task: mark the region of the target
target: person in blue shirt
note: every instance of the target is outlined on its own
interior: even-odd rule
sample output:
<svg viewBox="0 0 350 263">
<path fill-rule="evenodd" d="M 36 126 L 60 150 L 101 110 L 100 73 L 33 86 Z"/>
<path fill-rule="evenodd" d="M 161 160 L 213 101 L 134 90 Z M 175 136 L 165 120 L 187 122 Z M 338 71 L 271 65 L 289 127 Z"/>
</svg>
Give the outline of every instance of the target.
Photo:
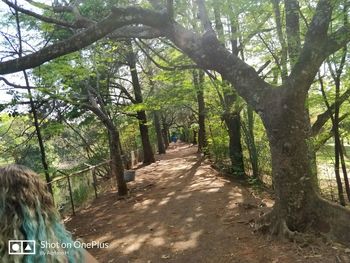
<svg viewBox="0 0 350 263">
<path fill-rule="evenodd" d="M 176 134 L 177 133 L 173 132 L 171 137 L 171 141 L 175 143 L 176 143 L 178 139 Z"/>
</svg>

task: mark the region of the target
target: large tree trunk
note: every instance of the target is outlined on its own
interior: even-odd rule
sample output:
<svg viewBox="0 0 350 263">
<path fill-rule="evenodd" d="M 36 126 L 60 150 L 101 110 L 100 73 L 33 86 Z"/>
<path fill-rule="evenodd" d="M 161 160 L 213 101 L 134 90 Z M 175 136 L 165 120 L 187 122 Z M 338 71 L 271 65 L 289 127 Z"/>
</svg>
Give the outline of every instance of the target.
<svg viewBox="0 0 350 263">
<path fill-rule="evenodd" d="M 273 103 L 267 108 L 267 112 L 262 116 L 269 140 L 272 159 L 272 167 L 276 198 L 274 210 L 279 212 L 276 213 L 281 220 L 285 220 L 288 227 L 292 230 L 298 230 L 305 227 L 309 222 L 305 217 L 309 214 L 307 206 L 309 196 L 313 194 L 313 188 L 309 179 L 311 171 L 307 154 L 308 150 L 306 141 L 307 137 L 307 133 L 305 123 L 307 119 L 303 119 L 304 113 L 299 107 L 298 112 L 296 112 L 296 107 L 292 106 L 289 101 L 284 111 L 280 104 L 274 100 L 279 105 L 273 105 Z"/>
<path fill-rule="evenodd" d="M 109 131 L 110 141 L 110 146 L 109 144 L 110 149 L 111 165 L 110 163 L 111 171 L 111 175 L 116 178 L 118 191 L 118 195 L 121 196 L 127 195 L 128 191 L 126 183 L 124 179 L 124 169 L 123 162 L 121 154 L 120 143 L 119 132 L 115 129 L 110 128 L 112 127 L 108 127 Z"/>
<path fill-rule="evenodd" d="M 258 154 L 255 142 L 254 129 L 254 113 L 251 107 L 247 106 L 248 129 L 247 136 L 249 136 L 249 143 L 248 147 L 250 158 L 250 159 L 252 166 L 253 177 L 256 178 L 260 178 L 259 172 L 258 155 Z"/>
<path fill-rule="evenodd" d="M 153 150 L 150 142 L 149 137 L 146 114 L 144 110 L 142 110 L 137 112 L 137 117 L 139 121 L 139 125 L 140 133 L 142 143 L 144 158 L 143 164 L 150 164 L 156 161 L 155 160 Z M 129 64 L 130 72 L 132 79 L 133 86 L 135 97 L 136 104 L 142 103 L 143 99 L 141 87 L 138 76 L 136 65 L 136 58 L 133 49 L 131 39 L 126 41 L 129 51 L 127 55 L 127 59 Z"/>
<path fill-rule="evenodd" d="M 159 116 L 161 117 L 161 121 L 162 133 L 164 144 L 165 144 L 165 148 L 168 148 L 170 141 L 169 143 L 170 134 L 168 125 L 166 121 L 166 117 L 162 114 Z"/>
<path fill-rule="evenodd" d="M 196 91 L 198 107 L 198 122 L 199 126 L 198 135 L 198 152 L 202 152 L 205 153 L 207 144 L 206 135 L 205 123 L 206 113 L 204 97 L 204 92 L 203 88 L 204 82 L 204 72 L 195 70 L 193 72 L 193 80 Z"/>
<path fill-rule="evenodd" d="M 223 118 L 227 127 L 227 129 L 229 137 L 229 155 L 231 162 L 232 173 L 236 176 L 240 177 L 244 177 L 245 174 L 243 156 L 242 152 L 241 137 L 240 127 L 241 123 L 240 120 L 240 116 L 239 114 L 231 113 L 228 113 L 224 114 Z"/>
<path fill-rule="evenodd" d="M 245 172 L 241 139 L 241 128 L 240 130 L 241 124 L 240 115 L 239 111 L 235 109 L 235 105 L 237 102 L 237 96 L 230 86 L 228 87 L 225 86 L 223 89 L 224 99 L 223 97 L 224 108 L 223 119 L 226 125 L 229 138 L 229 155 L 231 162 L 231 167 L 233 175 L 240 177 L 245 177 Z M 230 87 L 230 90 L 226 89 Z"/>
<path fill-rule="evenodd" d="M 159 112 L 155 111 L 154 114 L 154 124 L 156 132 L 157 137 L 158 153 L 161 154 L 165 154 L 166 152 L 165 145 L 164 145 L 162 132 L 159 115 Z"/>
<path fill-rule="evenodd" d="M 165 148 L 168 148 L 169 144 L 169 137 L 168 133 L 169 134 L 167 130 L 167 128 L 162 128 L 162 134 L 165 146 Z"/>
<path fill-rule="evenodd" d="M 267 215 L 260 221 L 260 225 L 274 233 L 286 235 L 291 238 L 295 235 L 295 231 L 303 232 L 309 228 L 337 237 L 337 239 L 343 242 L 350 242 L 350 225 L 347 223 L 350 216 L 350 211 L 331 204 L 320 198 L 315 190 L 314 181 L 312 180 L 312 168 L 308 157 L 308 143 L 309 129 L 307 112 L 305 109 L 304 101 L 300 99 L 296 99 L 297 94 L 291 95 L 287 95 L 284 88 L 271 93 L 270 101 L 265 104 L 265 111 L 261 114 L 266 129 L 269 140 L 272 159 L 272 167 L 276 199 L 274 207 L 271 213 Z"/>
<path fill-rule="evenodd" d="M 241 135 L 240 126 L 241 128 L 240 114 L 238 110 L 234 109 L 237 104 L 237 96 L 235 92 L 230 85 L 222 75 L 223 83 L 223 97 L 222 102 L 224 109 L 223 119 L 224 119 L 229 137 L 229 155 L 231 162 L 231 167 L 233 175 L 240 177 L 244 177 L 245 173 L 241 140 Z M 238 37 L 239 35 L 237 26 L 238 22 L 235 16 L 230 17 L 231 41 L 231 45 L 232 53 L 237 56 L 239 52 L 238 45 Z M 221 21 L 220 7 L 217 3 L 214 7 L 215 27 L 222 42 L 225 38 L 223 25 Z"/>
<path fill-rule="evenodd" d="M 138 111 L 137 114 L 137 116 L 139 120 L 139 126 L 142 144 L 143 149 L 144 159 L 143 163 L 146 164 L 151 164 L 151 163 L 155 162 L 155 160 L 153 151 L 152 146 L 149 139 L 149 134 L 148 130 L 146 114 L 145 111 Z"/>
<path fill-rule="evenodd" d="M 198 102 L 199 108 L 199 112 L 198 121 L 199 125 L 198 136 L 198 152 L 206 152 L 206 149 L 205 149 L 207 145 L 206 140 L 205 120 L 204 98 L 203 93 L 203 92 L 198 92 L 197 95 Z"/>
<path fill-rule="evenodd" d="M 124 167 L 122 158 L 122 154 L 120 141 L 120 137 L 118 129 L 114 124 L 112 118 L 111 120 L 105 110 L 104 106 L 100 107 L 98 105 L 92 96 L 90 92 L 88 92 L 89 96 L 89 103 L 82 105 L 86 108 L 93 112 L 99 119 L 108 130 L 108 134 L 110 154 L 111 161 L 110 164 L 111 172 L 111 176 L 115 177 L 117 182 L 118 194 L 120 196 L 127 195 L 128 192 L 127 185 L 124 179 Z"/>
<path fill-rule="evenodd" d="M 197 131 L 195 130 L 193 130 L 193 137 L 192 142 L 195 146 L 197 143 Z"/>
</svg>

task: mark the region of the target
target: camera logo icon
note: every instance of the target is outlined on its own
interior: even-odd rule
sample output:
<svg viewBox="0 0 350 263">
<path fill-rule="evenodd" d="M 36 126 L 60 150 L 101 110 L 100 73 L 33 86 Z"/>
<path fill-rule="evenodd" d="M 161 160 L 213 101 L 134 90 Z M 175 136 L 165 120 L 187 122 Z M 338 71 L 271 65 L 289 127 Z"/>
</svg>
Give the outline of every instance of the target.
<svg viewBox="0 0 350 263">
<path fill-rule="evenodd" d="M 28 255 L 35 254 L 35 240 L 9 240 L 8 243 L 8 251 L 9 255 Z"/>
</svg>

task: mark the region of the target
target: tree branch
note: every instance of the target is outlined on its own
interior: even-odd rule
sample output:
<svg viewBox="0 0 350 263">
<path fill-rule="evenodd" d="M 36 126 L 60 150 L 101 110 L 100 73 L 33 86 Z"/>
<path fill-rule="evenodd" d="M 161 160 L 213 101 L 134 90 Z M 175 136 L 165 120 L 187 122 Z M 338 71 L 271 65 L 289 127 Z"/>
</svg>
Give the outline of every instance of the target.
<svg viewBox="0 0 350 263">
<path fill-rule="evenodd" d="M 255 69 L 228 51 L 213 34 L 205 34 L 201 36 L 175 23 L 173 26 L 174 30 L 167 36 L 171 40 L 186 54 L 202 68 L 219 72 L 225 79 L 233 84 L 239 95 L 245 99 L 256 111 L 261 110 L 266 94 L 272 90 L 271 86 L 260 78 Z"/>
<path fill-rule="evenodd" d="M 208 16 L 208 13 L 205 5 L 204 0 L 197 0 L 197 2 L 199 13 L 199 17 L 203 27 L 205 31 L 210 32 L 215 34 L 215 32 L 212 27 L 210 20 Z"/>
<path fill-rule="evenodd" d="M 97 41 L 113 31 L 126 25 L 144 23 L 150 26 L 158 27 L 167 23 L 168 19 L 163 14 L 151 11 L 133 7 L 127 8 L 113 8 L 112 13 L 101 21 L 91 26 L 85 30 L 63 41 L 51 45 L 29 55 L 23 57 L 0 63 L 0 74 L 6 74 L 15 72 L 30 68 L 37 67 L 45 62 L 81 49 Z"/>
<path fill-rule="evenodd" d="M 7 85 L 17 89 L 26 89 L 27 91 L 28 87 L 30 89 L 35 89 L 36 87 L 31 86 L 27 87 L 29 86 L 23 86 L 19 85 L 9 82 L 6 78 L 2 77 L 0 77 L 0 80 L 4 82 L 6 83 L 4 84 L 8 84 Z"/>
<path fill-rule="evenodd" d="M 70 28 L 79 28 L 77 25 L 69 23 L 65 21 L 59 20 L 54 18 L 48 17 L 41 15 L 29 10 L 23 9 L 25 8 L 20 7 L 13 3 L 7 0 L 1 0 L 9 6 L 21 13 L 25 14 L 38 19 L 41 21 L 48 23 L 54 24 L 65 27 Z"/>
<path fill-rule="evenodd" d="M 316 10 L 305 37 L 304 45 L 300 53 L 299 57 L 292 70 L 290 75 L 286 81 L 290 86 L 294 87 L 297 92 L 302 91 L 305 96 L 315 77 L 320 66 L 326 58 L 325 53 L 324 46 L 328 41 L 327 33 L 329 25 L 331 21 L 332 12 L 333 8 L 332 4 L 335 1 L 323 0 L 319 0 Z"/>
<path fill-rule="evenodd" d="M 135 43 L 140 49 L 148 59 L 150 59 L 151 62 L 159 68 L 163 70 L 169 71 L 182 70 L 194 69 L 199 68 L 197 65 L 175 65 L 170 67 L 168 66 L 164 66 L 156 62 L 148 53 L 136 40 Z M 158 55 L 153 49 L 152 51 L 158 56 Z"/>
<path fill-rule="evenodd" d="M 132 103 L 135 104 L 137 103 L 135 99 L 133 97 L 127 90 L 125 87 L 117 83 L 113 83 L 112 85 L 111 83 L 111 87 L 117 88 L 121 90 L 121 92 L 123 92 Z"/>
<path fill-rule="evenodd" d="M 74 24 L 78 27 L 82 27 L 84 28 L 89 26 L 95 23 L 96 22 L 81 15 L 77 5 L 80 3 L 78 3 L 73 1 L 67 6 L 62 5 L 54 6 L 53 9 L 54 12 L 61 13 L 67 12 L 73 14 L 75 19 L 75 23 Z"/>
<path fill-rule="evenodd" d="M 141 24 L 155 28 L 159 30 L 187 55 L 193 60 L 202 68 L 219 72 L 224 78 L 232 83 L 239 94 L 242 97 L 257 111 L 263 107 L 263 102 L 268 94 L 267 93 L 273 90 L 270 85 L 260 78 L 257 72 L 250 66 L 236 56 L 229 52 L 218 40 L 215 35 L 209 32 L 201 36 L 175 22 L 169 20 L 167 14 L 135 7 L 127 8 L 112 8 L 112 13 L 108 17 L 66 40 L 54 44 L 29 55 L 16 59 L 0 63 L 0 74 L 5 74 L 15 72 L 21 70 L 38 66 L 45 62 L 58 57 L 81 49 L 102 38 L 117 29 L 127 25 L 137 24 Z"/>
<path fill-rule="evenodd" d="M 327 40 L 323 45 L 324 49 L 324 56 L 325 58 L 334 53 L 345 46 L 350 42 L 350 24 L 348 24 L 343 26 L 333 33 L 327 38 Z"/>
<path fill-rule="evenodd" d="M 136 38 L 143 39 L 151 39 L 161 37 L 165 35 L 159 30 L 148 26 L 125 26 L 116 30 L 107 36 L 111 39 Z"/>
<path fill-rule="evenodd" d="M 350 96 L 350 89 L 349 89 L 343 93 L 336 102 L 329 106 L 329 109 L 328 109 L 324 112 L 318 115 L 316 120 L 312 126 L 311 131 L 311 136 L 316 136 L 320 131 L 325 124 L 329 119 L 330 117 L 330 113 L 333 113 L 335 107 L 340 107 Z"/>
<path fill-rule="evenodd" d="M 167 12 L 169 16 L 169 17 L 172 21 L 174 18 L 174 1 L 172 0 L 167 0 Z"/>
<path fill-rule="evenodd" d="M 296 62 L 299 56 L 300 52 L 301 43 L 300 36 L 299 13 L 299 9 L 300 11 L 298 0 L 285 0 L 286 26 L 287 41 L 288 45 L 288 52 L 291 66 L 293 66 Z"/>
</svg>

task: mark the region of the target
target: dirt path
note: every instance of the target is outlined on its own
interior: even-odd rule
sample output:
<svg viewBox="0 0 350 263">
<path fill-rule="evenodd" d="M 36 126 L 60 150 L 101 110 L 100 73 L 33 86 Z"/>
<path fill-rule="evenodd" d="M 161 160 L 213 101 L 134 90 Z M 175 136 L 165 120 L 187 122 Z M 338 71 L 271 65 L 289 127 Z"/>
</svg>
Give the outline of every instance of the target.
<svg viewBox="0 0 350 263">
<path fill-rule="evenodd" d="M 115 191 L 107 192 L 94 201 L 88 208 L 79 212 L 74 218 L 67 222 L 67 226 L 76 238 L 81 238 L 87 242 L 95 241 L 108 243 L 110 247 L 88 250 L 102 263 L 142 262 L 146 263 L 165 262 L 210 262 L 217 263 L 221 262 L 254 263 L 334 262 L 350 262 L 350 257 L 344 251 L 318 241 L 304 244 L 295 244 L 291 242 L 281 242 L 253 232 L 251 225 L 253 219 L 272 205 L 271 201 L 254 197 L 250 190 L 238 184 L 233 183 L 223 177 L 210 167 L 209 163 L 196 154 L 196 148 L 181 143 L 171 148 L 166 155 L 158 156 L 159 161 L 154 164 L 138 169 L 136 173 L 136 181 L 129 184 L 131 191 L 130 197 L 125 200 L 117 200 Z"/>
</svg>

